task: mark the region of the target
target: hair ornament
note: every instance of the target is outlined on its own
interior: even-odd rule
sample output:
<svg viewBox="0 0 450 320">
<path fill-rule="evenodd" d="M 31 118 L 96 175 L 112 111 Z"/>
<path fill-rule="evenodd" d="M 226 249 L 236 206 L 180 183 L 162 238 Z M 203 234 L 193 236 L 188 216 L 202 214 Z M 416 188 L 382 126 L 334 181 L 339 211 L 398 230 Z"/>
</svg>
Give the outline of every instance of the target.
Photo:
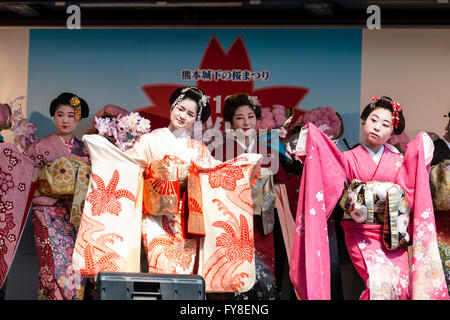
<svg viewBox="0 0 450 320">
<path fill-rule="evenodd" d="M 375 108 L 375 103 L 380 100 L 380 97 L 372 97 L 370 98 L 371 102 L 371 107 L 372 109 Z"/>
<path fill-rule="evenodd" d="M 202 110 L 204 106 L 206 106 L 208 102 L 208 98 L 199 88 L 195 87 L 186 87 L 181 90 L 181 93 L 174 102 L 171 107 L 171 111 L 183 100 L 185 96 L 187 91 L 191 89 L 195 89 L 200 92 L 201 96 L 201 98 L 197 102 L 199 109 L 197 113 L 197 117 L 196 119 L 197 121 L 201 119 Z"/>
<path fill-rule="evenodd" d="M 81 103 L 78 97 L 76 96 L 73 96 L 69 102 L 70 106 L 74 109 L 75 115 L 76 120 L 80 120 L 81 118 Z"/>
<path fill-rule="evenodd" d="M 201 92 L 202 95 L 198 103 L 199 107 L 199 110 L 197 114 L 197 121 L 201 120 L 202 111 L 203 107 L 205 107 L 208 103 L 209 101 L 207 96 Z"/>
<path fill-rule="evenodd" d="M 185 96 L 185 92 L 189 90 L 192 87 L 186 87 L 181 90 L 181 94 L 178 96 L 174 102 L 171 107 L 171 111 L 176 107 L 177 107 L 179 103 L 180 103 L 182 99 L 183 100 Z"/>
<path fill-rule="evenodd" d="M 254 107 L 255 106 L 261 106 L 261 104 L 257 96 L 248 96 L 249 100 L 253 105 L 253 109 Z"/>
<path fill-rule="evenodd" d="M 399 112 L 401 112 L 402 111 L 401 106 L 398 102 L 394 101 L 391 102 L 391 103 L 393 107 L 393 114 L 392 123 L 395 128 L 397 128 L 399 124 Z"/>
</svg>

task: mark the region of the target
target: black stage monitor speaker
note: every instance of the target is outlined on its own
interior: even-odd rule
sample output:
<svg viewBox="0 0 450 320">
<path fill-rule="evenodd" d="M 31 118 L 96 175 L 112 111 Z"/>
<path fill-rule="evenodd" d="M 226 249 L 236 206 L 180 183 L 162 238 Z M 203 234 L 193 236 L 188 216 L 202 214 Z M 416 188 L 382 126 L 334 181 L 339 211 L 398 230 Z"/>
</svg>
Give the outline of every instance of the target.
<svg viewBox="0 0 450 320">
<path fill-rule="evenodd" d="M 136 273 L 124 273 L 102 272 L 98 274 L 96 288 L 99 300 L 204 300 L 205 296 L 205 284 L 204 280 L 201 276 L 191 275 L 156 274 Z"/>
</svg>

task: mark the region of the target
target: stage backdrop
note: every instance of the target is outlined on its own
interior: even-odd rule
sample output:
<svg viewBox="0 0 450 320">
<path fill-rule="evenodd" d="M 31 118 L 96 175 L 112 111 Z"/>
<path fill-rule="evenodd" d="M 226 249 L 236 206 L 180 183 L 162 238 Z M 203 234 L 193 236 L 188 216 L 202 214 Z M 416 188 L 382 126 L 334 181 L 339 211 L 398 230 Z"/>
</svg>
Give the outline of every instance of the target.
<svg viewBox="0 0 450 320">
<path fill-rule="evenodd" d="M 149 113 L 155 127 L 166 123 L 169 113 L 168 95 L 178 86 L 199 85 L 210 98 L 212 113 L 209 125 L 214 125 L 221 121 L 221 111 L 225 97 L 236 92 L 246 92 L 259 98 L 263 107 L 271 107 L 276 104 L 308 110 L 318 107 L 331 106 L 343 116 L 345 130 L 344 136 L 351 145 L 359 141 L 358 117 L 360 108 L 361 66 L 361 43 L 362 31 L 357 29 L 155 29 L 90 29 L 86 30 L 30 30 L 28 105 L 28 118 L 39 126 L 37 133 L 41 138 L 55 130 L 48 108 L 50 101 L 63 91 L 72 92 L 86 99 L 91 109 L 90 117 L 79 126 L 76 133 L 79 137 L 91 126 L 95 112 L 107 104 L 115 104 L 132 111 L 143 111 Z"/>
<path fill-rule="evenodd" d="M 91 116 L 81 124 L 77 132 L 78 138 L 92 124 L 93 114 L 107 103 L 114 103 L 133 111 L 159 104 L 167 113 L 168 103 L 160 84 L 193 85 L 197 83 L 195 70 L 208 70 L 231 71 L 228 59 L 237 59 L 233 67 L 242 77 L 245 70 L 255 72 L 253 83 L 242 81 L 239 91 L 256 91 L 278 86 L 294 88 L 293 95 L 275 92 L 273 99 L 280 104 L 287 100 L 306 110 L 321 106 L 332 106 L 344 116 L 345 136 L 351 145 L 357 142 L 359 127 L 358 115 L 371 96 L 389 95 L 399 101 L 405 109 L 407 120 L 406 133 L 413 138 L 419 130 L 435 131 L 442 136 L 448 119 L 441 116 L 450 110 L 450 92 L 447 87 L 450 82 L 450 28 L 429 29 L 417 28 L 402 28 L 374 30 L 358 29 L 246 29 L 237 27 L 233 29 L 84 29 L 80 30 L 13 28 L 0 28 L 0 103 L 8 102 L 19 96 L 27 96 L 22 105 L 29 119 L 39 126 L 38 134 L 42 137 L 56 130 L 47 110 L 50 100 L 63 91 L 70 90 L 87 99 L 91 108 Z M 31 220 L 29 218 L 8 278 L 6 299 L 36 299 L 38 271 Z M 344 296 L 348 299 L 357 299 L 360 293 L 359 282 L 347 275 L 354 271 L 350 264 L 342 265 L 344 281 Z M 223 80 L 211 94 L 214 114 L 219 94 L 221 101 L 235 87 L 223 86 L 230 74 L 225 72 Z M 3 131 L 6 141 L 12 142 L 11 132 Z M 192 70 L 192 80 L 182 79 L 182 70 L 187 78 Z M 209 46 L 213 57 L 205 58 Z M 156 115 L 158 107 L 146 111 Z M 232 54 L 240 47 L 244 54 Z M 264 96 L 263 107 L 269 103 Z"/>
</svg>

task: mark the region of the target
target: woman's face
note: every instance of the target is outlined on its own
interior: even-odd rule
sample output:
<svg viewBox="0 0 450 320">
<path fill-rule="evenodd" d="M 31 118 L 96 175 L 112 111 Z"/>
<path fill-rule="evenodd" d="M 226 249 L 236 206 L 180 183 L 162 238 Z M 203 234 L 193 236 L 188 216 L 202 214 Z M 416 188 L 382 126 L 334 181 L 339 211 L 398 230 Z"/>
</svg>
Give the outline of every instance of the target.
<svg viewBox="0 0 450 320">
<path fill-rule="evenodd" d="M 366 120 L 363 124 L 363 131 L 365 138 L 365 142 L 368 147 L 376 146 L 380 146 L 387 142 L 391 136 L 393 132 L 392 119 L 392 114 L 389 110 L 382 108 L 375 108 L 369 115 Z"/>
<path fill-rule="evenodd" d="M 248 105 L 244 105 L 239 107 L 235 110 L 232 120 L 232 126 L 234 130 L 241 130 L 246 134 L 252 132 L 254 132 L 256 128 L 256 116 L 254 110 Z"/>
<path fill-rule="evenodd" d="M 67 105 L 59 105 L 54 115 L 54 120 L 58 136 L 59 135 L 67 135 L 72 134 L 78 125 L 80 121 L 75 118 L 75 111 L 71 106 Z"/>
<path fill-rule="evenodd" d="M 196 119 L 197 115 L 197 103 L 190 99 L 184 98 L 186 99 L 181 100 L 179 104 L 175 107 L 173 109 L 170 115 L 170 122 L 173 129 L 182 129 L 186 130 L 192 127 Z"/>
</svg>

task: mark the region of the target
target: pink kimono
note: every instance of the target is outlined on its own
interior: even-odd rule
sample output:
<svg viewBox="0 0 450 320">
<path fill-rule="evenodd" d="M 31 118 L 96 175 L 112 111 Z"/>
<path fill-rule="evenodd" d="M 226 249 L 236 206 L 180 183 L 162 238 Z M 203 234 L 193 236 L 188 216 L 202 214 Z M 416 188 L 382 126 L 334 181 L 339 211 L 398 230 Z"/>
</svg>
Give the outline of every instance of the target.
<svg viewBox="0 0 450 320">
<path fill-rule="evenodd" d="M 83 299 L 85 281 L 78 272 L 74 271 L 72 267 L 72 257 L 76 235 L 74 227 L 70 222 L 70 218 L 73 196 L 64 197 L 48 195 L 40 195 L 36 193 L 33 199 L 32 217 L 39 265 L 39 299 L 64 300 L 62 299 L 74 300 Z M 41 168 L 48 164 L 64 157 L 87 162 L 89 158 L 87 151 L 82 142 L 74 137 L 72 146 L 66 145 L 62 139 L 56 134 L 52 134 L 35 142 L 27 151 L 35 166 Z M 52 177 L 56 180 L 67 181 L 75 172 L 70 168 L 61 167 Z M 48 186 L 46 180 L 41 180 L 38 189 L 42 194 Z M 89 179 L 88 173 L 78 173 L 86 185 Z"/>
<path fill-rule="evenodd" d="M 14 145 L 7 143 L 0 143 L 0 287 L 2 287 L 13 259 L 27 217 L 31 202 L 30 190 L 32 189 L 31 181 L 34 167 L 30 159 L 17 149 Z"/>
<path fill-rule="evenodd" d="M 290 276 L 299 299 L 330 299 L 330 263 L 327 230 L 327 219 L 338 201 L 346 184 L 356 178 L 364 182 L 370 181 L 387 181 L 395 183 L 403 188 L 411 210 L 411 219 L 409 226 L 412 242 L 411 250 L 412 255 L 410 268 L 407 250 L 400 248 L 393 250 L 387 250 L 383 242 L 383 225 L 369 224 L 361 224 L 348 220 L 343 222 L 347 247 L 352 261 L 367 287 L 359 299 L 449 299 L 438 250 L 432 202 L 428 181 L 428 168 L 425 163 L 424 144 L 425 134 L 421 133 L 409 143 L 405 156 L 393 152 L 386 146 L 378 166 L 363 146 L 341 153 L 329 138 L 311 123 L 304 127 L 309 129 L 306 141 L 306 153 L 297 212 L 295 232 L 290 265 Z"/>
</svg>

